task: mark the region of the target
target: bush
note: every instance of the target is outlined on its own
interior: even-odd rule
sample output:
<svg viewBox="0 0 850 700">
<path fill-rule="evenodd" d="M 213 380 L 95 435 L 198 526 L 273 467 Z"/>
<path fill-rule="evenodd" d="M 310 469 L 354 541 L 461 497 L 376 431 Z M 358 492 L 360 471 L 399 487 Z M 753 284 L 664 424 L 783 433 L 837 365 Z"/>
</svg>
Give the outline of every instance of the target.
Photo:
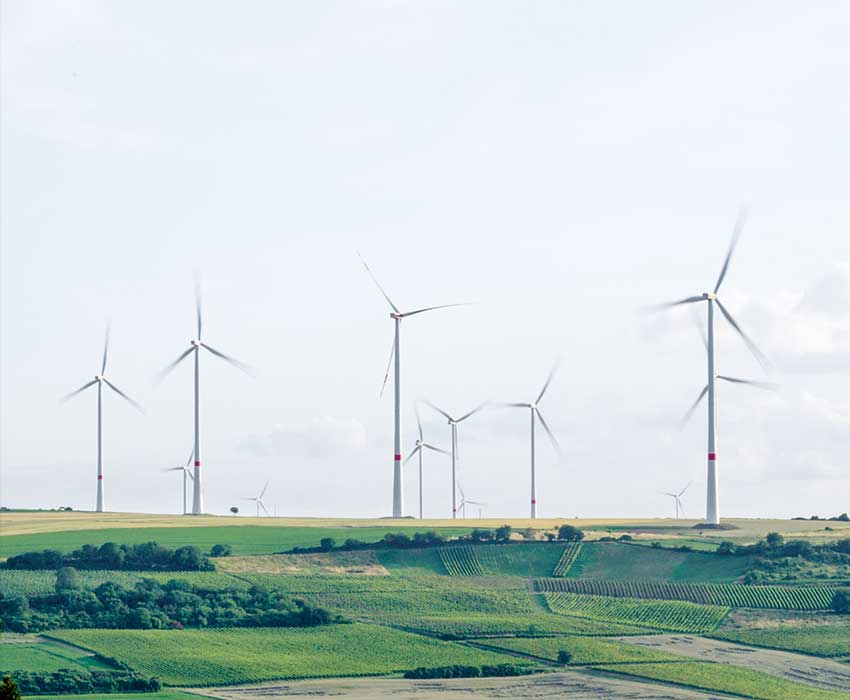
<svg viewBox="0 0 850 700">
<path fill-rule="evenodd" d="M 495 540 L 501 542 L 505 542 L 510 540 L 510 536 L 513 528 L 509 525 L 505 524 L 495 530 Z"/>
<path fill-rule="evenodd" d="M 224 557 L 231 556 L 232 552 L 232 547 L 228 544 L 216 544 L 211 548 L 209 556 L 214 557 Z"/>
<path fill-rule="evenodd" d="M 583 531 L 569 524 L 562 524 L 558 530 L 558 539 L 562 541 L 575 542 L 581 541 L 584 537 Z"/>
<path fill-rule="evenodd" d="M 0 700 L 20 700 L 21 696 L 17 684 L 9 675 L 5 676 L 0 684 Z"/>
<path fill-rule="evenodd" d="M 333 550 L 335 546 L 335 540 L 329 537 L 325 537 L 320 540 L 320 550 L 323 552 L 329 552 Z"/>
<path fill-rule="evenodd" d="M 562 649 L 558 651 L 557 659 L 558 663 L 565 665 L 570 664 L 573 658 L 572 653 L 567 650 Z"/>
<path fill-rule="evenodd" d="M 480 667 L 464 665 L 456 665 L 437 667 L 420 667 L 404 672 L 404 678 L 415 679 L 456 678 L 517 676 L 532 673 L 533 669 L 508 663 L 492 665 L 484 665 Z"/>
<path fill-rule="evenodd" d="M 850 589 L 843 589 L 835 591 L 831 603 L 831 607 L 833 611 L 839 614 L 850 614 Z"/>
<path fill-rule="evenodd" d="M 15 672 L 15 681 L 6 676 L 12 684 L 17 683 L 25 695 L 52 694 L 77 694 L 131 692 L 158 692 L 161 688 L 161 682 L 155 678 L 147 678 L 127 669 L 106 671 L 98 670 L 88 671 L 80 669 L 64 669 L 54 672 Z M 0 687 L 0 700 L 20 698 L 20 694 L 16 695 L 7 695 L 6 679 Z"/>
<path fill-rule="evenodd" d="M 6 560 L 5 568 L 12 569 L 42 570 L 49 569 L 55 570 L 64 567 L 71 567 L 82 570 L 131 570 L 135 571 L 154 570 L 170 571 L 177 570 L 208 571 L 214 570 L 212 563 L 194 546 L 181 547 L 173 551 L 154 542 L 118 545 L 110 541 L 100 546 L 86 545 L 67 554 L 52 550 L 28 552 L 10 557 Z"/>
<path fill-rule="evenodd" d="M 55 585 L 55 589 L 57 593 L 68 590 L 78 590 L 82 587 L 78 571 L 72 567 L 63 567 L 58 570 Z"/>
</svg>

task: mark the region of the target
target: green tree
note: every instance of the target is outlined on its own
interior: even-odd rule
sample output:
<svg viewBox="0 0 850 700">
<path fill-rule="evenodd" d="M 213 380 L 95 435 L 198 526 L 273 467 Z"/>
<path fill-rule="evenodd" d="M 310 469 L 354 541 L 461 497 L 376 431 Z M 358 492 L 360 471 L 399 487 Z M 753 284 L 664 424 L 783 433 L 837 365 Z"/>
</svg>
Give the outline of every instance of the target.
<svg viewBox="0 0 850 700">
<path fill-rule="evenodd" d="M 321 551 L 326 552 L 332 551 L 335 546 L 335 540 L 329 537 L 325 537 L 320 540 L 320 547 Z"/>
<path fill-rule="evenodd" d="M 766 536 L 765 541 L 768 548 L 773 549 L 780 547 L 784 544 L 785 541 L 783 536 L 780 534 L 775 532 L 771 532 Z"/>
<path fill-rule="evenodd" d="M 63 567 L 58 570 L 55 585 L 56 593 L 71 590 L 80 590 L 82 584 L 80 578 L 78 571 L 72 567 Z"/>
<path fill-rule="evenodd" d="M 512 530 L 511 526 L 507 524 L 495 529 L 495 540 L 504 542 L 509 540 Z"/>
<path fill-rule="evenodd" d="M 564 524 L 559 527 L 558 534 L 558 539 L 564 541 L 573 542 L 577 542 L 582 540 L 584 536 L 584 532 L 580 529 L 568 524 Z"/>
<path fill-rule="evenodd" d="M 21 696 L 17 684 L 9 675 L 5 676 L 0 684 L 0 700 L 20 700 Z"/>
<path fill-rule="evenodd" d="M 232 549 L 231 545 L 227 544 L 216 544 L 211 548 L 210 552 L 210 556 L 215 557 L 224 557 L 232 555 Z"/>
<path fill-rule="evenodd" d="M 831 607 L 833 611 L 839 614 L 850 614 L 850 589 L 839 589 L 834 594 L 831 603 Z"/>
<path fill-rule="evenodd" d="M 557 659 L 558 663 L 565 665 L 569 664 L 572 660 L 572 653 L 567 650 L 562 649 L 558 652 Z"/>
</svg>

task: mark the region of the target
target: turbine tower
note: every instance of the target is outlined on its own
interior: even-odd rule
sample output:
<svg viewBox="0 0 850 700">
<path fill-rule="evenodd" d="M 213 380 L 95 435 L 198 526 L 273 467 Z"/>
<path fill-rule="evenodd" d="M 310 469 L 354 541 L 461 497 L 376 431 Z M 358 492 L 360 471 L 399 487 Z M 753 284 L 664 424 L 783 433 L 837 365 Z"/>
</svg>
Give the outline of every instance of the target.
<svg viewBox="0 0 850 700">
<path fill-rule="evenodd" d="M 181 471 L 183 474 L 183 515 L 187 515 L 187 477 L 194 480 L 194 478 L 191 472 L 190 467 L 192 463 L 194 455 L 194 448 L 193 448 L 185 465 L 163 469 L 164 472 L 168 472 Z"/>
<path fill-rule="evenodd" d="M 270 515 L 263 502 L 262 499 L 269 485 L 269 481 L 267 481 L 259 495 L 255 497 L 244 497 L 240 500 L 254 501 L 256 505 L 256 514 L 258 518 L 260 515 L 260 507 L 265 512 L 266 516 Z"/>
<path fill-rule="evenodd" d="M 691 484 L 690 483 L 678 493 L 672 492 L 658 492 L 660 493 L 674 498 L 675 504 L 675 518 L 679 519 L 680 509 L 683 516 L 685 513 L 684 508 L 681 502 L 681 497 Z"/>
<path fill-rule="evenodd" d="M 552 381 L 560 364 L 555 362 L 541 390 L 533 403 L 506 403 L 501 405 L 509 407 L 528 409 L 530 416 L 530 483 L 531 487 L 530 510 L 530 517 L 534 520 L 537 516 L 536 473 L 536 421 L 539 420 L 560 459 L 562 455 L 560 445 L 539 410 L 538 405 Z"/>
<path fill-rule="evenodd" d="M 660 309 L 707 302 L 707 333 L 703 338 L 707 356 L 707 383 L 685 416 L 685 420 L 690 417 L 704 397 L 708 396 L 707 477 L 706 522 L 710 525 L 718 525 L 720 521 L 716 437 L 716 399 L 715 388 L 717 379 L 736 384 L 745 384 L 767 389 L 775 389 L 776 386 L 768 383 L 736 378 L 717 374 L 715 360 L 715 306 L 740 337 L 747 347 L 764 369 L 769 367 L 768 360 L 735 320 L 719 298 L 718 293 L 726 275 L 746 218 L 746 210 L 742 208 L 739 212 L 733 232 L 731 243 L 713 291 L 690 297 L 656 307 Z"/>
<path fill-rule="evenodd" d="M 190 341 L 190 347 L 160 373 L 158 381 L 163 379 L 181 362 L 191 354 L 194 354 L 194 455 L 193 498 L 192 515 L 203 514 L 201 467 L 200 431 L 200 409 L 199 368 L 200 350 L 204 349 L 250 375 L 252 371 L 248 366 L 202 342 L 202 315 L 200 286 L 196 279 L 195 288 L 197 327 L 197 338 Z"/>
<path fill-rule="evenodd" d="M 423 519 L 423 450 L 427 449 L 448 455 L 448 451 L 434 446 L 424 441 L 423 431 L 419 413 L 418 406 L 414 405 L 419 435 L 415 447 L 404 461 L 405 465 L 413 456 L 418 454 L 419 503 L 419 520 Z"/>
<path fill-rule="evenodd" d="M 384 290 L 363 258 L 357 254 L 368 273 L 391 308 L 390 318 L 394 320 L 394 339 L 388 364 L 380 394 L 382 396 L 388 378 L 390 366 L 395 358 L 394 371 L 394 443 L 393 466 L 393 497 L 392 518 L 400 518 L 404 516 L 402 467 L 401 420 L 400 410 L 401 404 L 400 324 L 404 318 L 428 311 L 466 305 L 464 304 L 448 304 L 423 308 L 406 312 L 401 312 Z"/>
<path fill-rule="evenodd" d="M 488 405 L 488 402 L 483 403 L 469 412 L 457 418 L 453 417 L 445 411 L 429 401 L 424 400 L 424 403 L 442 415 L 446 418 L 451 429 L 451 446 L 452 468 L 452 518 L 456 519 L 458 510 L 457 499 L 457 487 L 456 466 L 459 459 L 458 454 L 457 425 L 481 410 Z"/>
<path fill-rule="evenodd" d="M 102 447 L 102 388 L 104 384 L 126 400 L 140 412 L 144 413 L 144 409 L 135 401 L 109 381 L 105 376 L 110 336 L 110 324 L 107 324 L 105 334 L 104 347 L 100 374 L 95 375 L 94 379 L 85 384 L 75 391 L 60 399 L 62 403 L 92 386 L 97 385 L 97 483 L 96 512 L 104 512 L 104 506 Z"/>
</svg>

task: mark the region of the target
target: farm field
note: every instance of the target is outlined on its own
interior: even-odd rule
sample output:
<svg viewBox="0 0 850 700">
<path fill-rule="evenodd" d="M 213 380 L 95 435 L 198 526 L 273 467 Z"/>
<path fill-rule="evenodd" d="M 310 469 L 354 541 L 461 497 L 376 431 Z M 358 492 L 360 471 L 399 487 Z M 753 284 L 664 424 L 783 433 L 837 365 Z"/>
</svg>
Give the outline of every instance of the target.
<svg viewBox="0 0 850 700">
<path fill-rule="evenodd" d="M 105 669 L 110 667 L 100 662 L 92 653 L 33 636 L 22 635 L 17 640 L 15 635 L 0 642 L 0 671 L 7 672 L 18 670 L 39 671 L 57 671 L 64 668 L 75 668 L 83 670 Z"/>
<path fill-rule="evenodd" d="M 802 627 L 797 620 L 791 620 L 769 627 L 745 629 L 719 629 L 713 634 L 718 638 L 758 647 L 763 647 L 804 653 L 827 657 L 844 657 L 850 647 L 850 621 L 835 621 L 830 624 L 810 624 Z"/>
<path fill-rule="evenodd" d="M 94 588 L 103 583 L 110 581 L 130 588 L 145 577 L 164 583 L 172 579 L 184 580 L 194 585 L 206 588 L 245 588 L 247 583 L 230 575 L 214 572 L 134 572 L 130 571 L 82 570 L 78 572 L 81 584 L 86 587 Z M 56 572 L 48 570 L 10 570 L 0 569 L 0 593 L 10 597 L 18 595 L 34 595 L 52 593 L 55 587 Z"/>
<path fill-rule="evenodd" d="M 154 676 L 171 685 L 206 685 L 240 683 L 275 679 L 386 674 L 420 666 L 460 663 L 474 665 L 504 662 L 504 657 L 495 653 L 373 625 L 351 624 L 312 628 L 263 628 L 220 630 L 75 630 L 54 634 L 57 638 L 110 656 L 128 664 L 141 673 Z"/>
<path fill-rule="evenodd" d="M 535 589 L 542 592 L 568 592 L 616 597 L 669 600 L 681 600 L 710 605 L 786 610 L 824 610 L 829 609 L 835 587 L 807 587 L 680 583 L 632 581 L 585 580 L 553 579 L 535 579 Z"/>
<path fill-rule="evenodd" d="M 614 639 L 574 636 L 559 636 L 555 637 L 484 639 L 478 641 L 488 647 L 508 650 L 551 661 L 557 661 L 559 652 L 565 650 L 572 654 L 571 664 L 582 665 L 655 662 L 675 662 L 684 660 L 663 651 L 630 644 L 626 642 Z"/>
</svg>

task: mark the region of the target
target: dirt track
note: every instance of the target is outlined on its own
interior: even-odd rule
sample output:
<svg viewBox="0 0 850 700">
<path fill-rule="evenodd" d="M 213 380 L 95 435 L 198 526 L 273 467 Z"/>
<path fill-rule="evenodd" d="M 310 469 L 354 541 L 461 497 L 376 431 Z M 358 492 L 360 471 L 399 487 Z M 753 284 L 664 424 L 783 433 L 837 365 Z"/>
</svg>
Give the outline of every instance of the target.
<svg viewBox="0 0 850 700">
<path fill-rule="evenodd" d="M 797 682 L 835 690 L 850 691 L 850 666 L 832 660 L 782 651 L 756 648 L 718 640 L 688 635 L 648 635 L 636 637 L 622 637 L 622 641 L 633 643 L 696 659 L 746 667 Z"/>
<path fill-rule="evenodd" d="M 231 688 L 193 689 L 190 692 L 224 700 L 258 700 L 336 698 L 340 700 L 380 700 L 384 698 L 399 700 L 510 699 L 553 700 L 557 698 L 573 700 L 717 700 L 728 697 L 720 694 L 668 687 L 623 679 L 601 677 L 580 671 L 563 673 L 549 673 L 517 678 L 456 679 L 419 681 L 383 678 L 337 679 L 271 683 L 249 687 Z"/>
</svg>

